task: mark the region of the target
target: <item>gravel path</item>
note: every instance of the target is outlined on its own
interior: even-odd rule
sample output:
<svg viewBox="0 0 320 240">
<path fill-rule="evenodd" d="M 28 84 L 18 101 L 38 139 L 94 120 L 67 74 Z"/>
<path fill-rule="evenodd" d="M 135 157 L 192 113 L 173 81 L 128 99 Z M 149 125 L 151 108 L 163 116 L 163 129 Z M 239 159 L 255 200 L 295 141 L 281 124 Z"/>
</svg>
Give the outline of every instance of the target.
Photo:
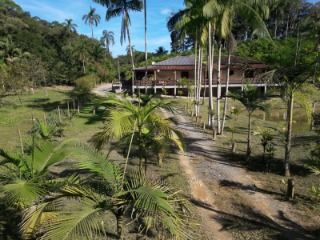
<svg viewBox="0 0 320 240">
<path fill-rule="evenodd" d="M 305 229 L 295 222 L 299 220 L 294 218 L 291 213 L 292 205 L 287 202 L 275 199 L 274 196 L 265 193 L 260 183 L 251 178 L 247 172 L 240 166 L 229 161 L 225 157 L 221 157 L 213 151 L 214 143 L 209 135 L 205 133 L 200 129 L 196 127 L 194 123 L 190 123 L 189 117 L 180 112 L 176 116 L 179 123 L 177 128 L 186 135 L 187 147 L 186 152 L 180 154 L 180 163 L 188 177 L 191 191 L 192 201 L 197 207 L 201 215 L 205 231 L 208 239 L 237 239 L 231 237 L 225 228 L 227 224 L 222 217 L 228 215 L 237 215 L 233 217 L 244 218 L 245 214 L 240 216 L 239 212 L 233 212 L 233 207 L 237 202 L 246 203 L 246 207 L 251 207 L 250 211 L 263 220 L 262 223 L 271 228 L 281 232 L 286 236 L 286 239 L 312 239 L 307 236 Z M 254 237 L 252 239 L 258 239 Z"/>
</svg>

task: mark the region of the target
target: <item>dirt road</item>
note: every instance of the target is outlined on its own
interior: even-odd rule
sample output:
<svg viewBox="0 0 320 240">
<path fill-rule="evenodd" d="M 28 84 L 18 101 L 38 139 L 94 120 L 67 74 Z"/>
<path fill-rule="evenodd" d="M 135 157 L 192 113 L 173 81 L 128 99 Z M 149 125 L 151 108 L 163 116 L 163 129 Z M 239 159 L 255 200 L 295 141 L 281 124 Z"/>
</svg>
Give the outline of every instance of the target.
<svg viewBox="0 0 320 240">
<path fill-rule="evenodd" d="M 260 183 L 251 178 L 247 171 L 232 161 L 218 155 L 214 150 L 214 143 L 209 135 L 205 133 L 190 122 L 189 117 L 180 112 L 176 115 L 179 121 L 178 129 L 186 135 L 187 144 L 187 148 L 186 152 L 180 154 L 180 163 L 188 177 L 191 191 L 191 200 L 197 207 L 201 216 L 202 220 L 203 229 L 206 234 L 206 239 L 282 239 L 294 240 L 297 239 L 313 239 L 308 234 L 307 230 L 301 225 L 301 220 L 295 218 L 291 212 L 294 208 L 289 202 L 277 199 L 277 195 L 264 190 Z"/>
</svg>

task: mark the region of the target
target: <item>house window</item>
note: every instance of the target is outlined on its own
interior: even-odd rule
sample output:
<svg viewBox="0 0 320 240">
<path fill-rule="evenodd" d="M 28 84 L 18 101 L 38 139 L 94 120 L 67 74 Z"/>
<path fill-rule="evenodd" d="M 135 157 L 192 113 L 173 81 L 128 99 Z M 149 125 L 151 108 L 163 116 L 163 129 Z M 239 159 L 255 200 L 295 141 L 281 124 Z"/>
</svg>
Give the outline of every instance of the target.
<svg viewBox="0 0 320 240">
<path fill-rule="evenodd" d="M 189 79 L 189 72 L 185 71 L 184 71 L 182 72 L 181 73 L 181 78 L 184 78 Z"/>
<path fill-rule="evenodd" d="M 244 72 L 244 77 L 247 78 L 254 78 L 254 73 L 255 75 L 254 69 L 246 69 Z"/>
<path fill-rule="evenodd" d="M 229 76 L 235 75 L 234 74 L 234 70 L 230 70 L 229 72 Z"/>
</svg>

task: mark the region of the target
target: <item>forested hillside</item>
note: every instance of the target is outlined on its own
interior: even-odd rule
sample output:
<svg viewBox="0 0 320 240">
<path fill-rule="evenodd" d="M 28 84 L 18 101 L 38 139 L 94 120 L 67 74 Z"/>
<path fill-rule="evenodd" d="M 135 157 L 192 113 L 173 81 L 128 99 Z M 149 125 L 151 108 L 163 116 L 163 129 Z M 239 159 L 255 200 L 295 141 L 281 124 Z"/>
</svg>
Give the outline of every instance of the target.
<svg viewBox="0 0 320 240">
<path fill-rule="evenodd" d="M 1 54 L 0 64 L 2 84 L 2 90 L 17 90 L 21 87 L 27 85 L 37 86 L 41 85 L 64 84 L 72 85 L 77 78 L 87 74 L 93 74 L 97 75 L 100 81 L 110 81 L 117 75 L 115 62 L 112 57 L 99 41 L 86 36 L 77 34 L 75 26 L 70 19 L 62 23 L 56 22 L 48 22 L 37 17 L 31 17 L 29 13 L 24 11 L 11 0 L 2 0 L 0 3 L 0 56 Z"/>
</svg>

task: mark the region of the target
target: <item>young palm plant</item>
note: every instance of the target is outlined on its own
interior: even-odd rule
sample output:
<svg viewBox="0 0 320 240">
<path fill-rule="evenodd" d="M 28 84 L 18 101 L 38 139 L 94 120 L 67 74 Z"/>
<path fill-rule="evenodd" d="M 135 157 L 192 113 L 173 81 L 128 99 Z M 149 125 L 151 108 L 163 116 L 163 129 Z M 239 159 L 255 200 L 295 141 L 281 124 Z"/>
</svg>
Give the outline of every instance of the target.
<svg viewBox="0 0 320 240">
<path fill-rule="evenodd" d="M 52 165 L 65 159 L 70 153 L 66 150 L 67 144 L 70 140 L 57 144 L 47 141 L 43 141 L 36 143 L 33 139 L 33 145 L 31 150 L 31 154 L 24 156 L 20 156 L 7 152 L 0 148 L 0 156 L 4 158 L 0 163 L 0 180 L 1 184 L 0 189 L 3 194 L 1 197 L 3 202 L 8 206 L 13 206 L 19 209 L 23 209 L 47 193 L 51 189 L 56 186 L 55 182 L 51 181 L 46 178 L 48 168 Z"/>
<path fill-rule="evenodd" d="M 134 172 L 126 176 L 117 165 L 108 161 L 105 156 L 98 152 L 88 148 L 84 148 L 78 152 L 85 157 L 79 164 L 79 169 L 86 170 L 92 173 L 85 179 L 80 181 L 77 179 L 72 183 L 60 189 L 60 191 L 49 195 L 25 211 L 21 229 L 26 237 L 34 236 L 40 234 L 42 239 L 77 239 L 84 237 L 91 239 L 98 237 L 108 237 L 109 228 L 106 231 L 104 222 L 109 213 L 113 215 L 117 225 L 117 234 L 121 239 L 125 225 L 124 222 L 130 217 L 132 222 L 139 223 L 141 232 L 147 233 L 151 228 L 156 230 L 161 238 L 192 238 L 191 234 L 186 228 L 187 224 L 186 219 L 189 213 L 186 200 L 183 199 L 178 192 L 174 192 L 166 185 L 162 182 L 157 180 L 148 180 L 145 175 L 138 172 Z"/>
<path fill-rule="evenodd" d="M 268 105 L 264 104 L 263 102 L 265 99 L 261 97 L 259 93 L 257 91 L 257 87 L 254 86 L 247 83 L 244 86 L 243 91 L 242 91 L 238 93 L 230 93 L 230 97 L 237 100 L 241 102 L 247 111 L 248 113 L 248 126 L 247 145 L 246 160 L 249 160 L 251 152 L 251 145 L 250 147 L 251 139 L 251 117 L 253 112 L 257 110 L 268 111 Z"/>
<path fill-rule="evenodd" d="M 159 136 L 164 135 L 168 136 L 168 139 L 172 139 L 172 142 L 177 144 L 177 146 L 183 151 L 182 136 L 180 132 L 172 127 L 170 118 L 165 119 L 159 112 L 162 109 L 173 112 L 172 104 L 166 100 L 159 100 L 149 96 L 143 96 L 135 102 L 124 98 L 118 98 L 114 95 L 110 95 L 108 100 L 103 103 L 107 105 L 104 130 L 94 135 L 91 140 L 97 149 L 101 149 L 103 144 L 111 140 L 116 140 L 127 139 L 134 132 L 134 141 L 133 141 L 138 148 L 140 171 L 142 168 L 142 160 L 146 155 L 146 151 L 149 137 L 158 135 Z M 145 157 L 145 172 L 147 168 L 147 160 Z"/>
</svg>

